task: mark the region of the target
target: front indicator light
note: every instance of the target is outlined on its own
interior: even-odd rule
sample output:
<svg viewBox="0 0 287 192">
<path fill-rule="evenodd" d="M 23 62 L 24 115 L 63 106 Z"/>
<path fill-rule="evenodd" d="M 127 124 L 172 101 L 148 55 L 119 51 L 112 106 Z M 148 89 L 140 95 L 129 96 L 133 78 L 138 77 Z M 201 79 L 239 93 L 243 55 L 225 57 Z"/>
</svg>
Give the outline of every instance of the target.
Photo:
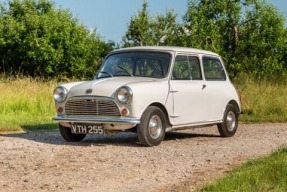
<svg viewBox="0 0 287 192">
<path fill-rule="evenodd" d="M 129 110 L 125 108 L 124 107 L 121 111 L 121 115 L 123 116 L 127 116 L 129 114 Z"/>
<path fill-rule="evenodd" d="M 64 109 L 61 107 L 59 107 L 57 111 L 57 112 L 61 114 L 62 112 L 63 114 Z"/>
</svg>

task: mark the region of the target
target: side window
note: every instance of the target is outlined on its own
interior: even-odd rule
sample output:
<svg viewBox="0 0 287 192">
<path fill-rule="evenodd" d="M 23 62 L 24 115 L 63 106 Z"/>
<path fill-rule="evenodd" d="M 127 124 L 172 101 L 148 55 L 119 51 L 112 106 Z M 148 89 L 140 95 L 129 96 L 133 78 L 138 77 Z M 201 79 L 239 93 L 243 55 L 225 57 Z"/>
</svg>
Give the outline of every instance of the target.
<svg viewBox="0 0 287 192">
<path fill-rule="evenodd" d="M 186 56 L 177 56 L 175 60 L 173 72 L 173 79 L 178 80 L 190 80 L 190 76 L 188 62 L 188 57 Z"/>
<path fill-rule="evenodd" d="M 202 80 L 202 77 L 200 68 L 200 64 L 198 58 L 194 56 L 184 56 L 180 55 L 176 57 L 173 70 L 172 79 L 175 80 Z"/>
<path fill-rule="evenodd" d="M 206 80 L 211 81 L 225 81 L 226 79 L 226 75 L 223 68 L 222 64 L 218 58 L 204 57 L 203 58 L 203 65 L 204 73 Z"/>
<path fill-rule="evenodd" d="M 201 70 L 200 65 L 199 59 L 197 57 L 193 56 L 189 56 L 188 59 L 189 57 L 189 62 L 190 66 L 191 76 L 192 80 L 202 80 Z"/>
</svg>

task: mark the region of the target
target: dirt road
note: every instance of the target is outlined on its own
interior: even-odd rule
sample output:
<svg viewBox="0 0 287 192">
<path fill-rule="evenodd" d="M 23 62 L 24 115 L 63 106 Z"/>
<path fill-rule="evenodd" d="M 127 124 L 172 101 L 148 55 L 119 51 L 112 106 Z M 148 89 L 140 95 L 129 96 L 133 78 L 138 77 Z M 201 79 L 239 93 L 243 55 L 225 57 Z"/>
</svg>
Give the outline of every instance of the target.
<svg viewBox="0 0 287 192">
<path fill-rule="evenodd" d="M 81 143 L 65 143 L 58 132 L 35 132 L 16 134 L 0 134 L 0 191 L 127 191 L 190 191 L 213 179 L 220 177 L 225 172 L 239 165 L 249 159 L 268 154 L 280 147 L 287 144 L 287 124 L 263 124 L 247 125 L 241 124 L 235 136 L 231 138 L 220 138 L 215 127 L 168 133 L 163 143 L 159 147 L 147 148 L 138 144 L 136 135 L 131 133 L 122 133 L 115 136 L 107 136 L 95 135 L 89 136 Z"/>
</svg>

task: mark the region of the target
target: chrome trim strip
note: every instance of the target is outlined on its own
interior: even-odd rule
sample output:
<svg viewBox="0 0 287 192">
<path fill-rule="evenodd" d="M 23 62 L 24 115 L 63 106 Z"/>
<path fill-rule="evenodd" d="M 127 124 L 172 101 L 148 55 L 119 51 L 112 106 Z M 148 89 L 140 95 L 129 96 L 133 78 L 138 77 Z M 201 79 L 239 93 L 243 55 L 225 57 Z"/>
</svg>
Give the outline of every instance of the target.
<svg viewBox="0 0 287 192">
<path fill-rule="evenodd" d="M 218 120 L 216 121 L 210 121 L 202 122 L 198 122 L 191 124 L 186 124 L 174 125 L 170 128 L 165 131 L 181 130 L 189 128 L 187 127 L 194 128 L 206 127 L 209 126 L 216 125 L 223 122 L 223 120 Z"/>
<path fill-rule="evenodd" d="M 74 117 L 60 116 L 56 116 L 52 119 L 56 121 L 69 122 L 79 122 L 96 123 L 123 123 L 136 124 L 140 124 L 140 119 L 134 118 L 110 118 L 92 117 Z"/>
</svg>

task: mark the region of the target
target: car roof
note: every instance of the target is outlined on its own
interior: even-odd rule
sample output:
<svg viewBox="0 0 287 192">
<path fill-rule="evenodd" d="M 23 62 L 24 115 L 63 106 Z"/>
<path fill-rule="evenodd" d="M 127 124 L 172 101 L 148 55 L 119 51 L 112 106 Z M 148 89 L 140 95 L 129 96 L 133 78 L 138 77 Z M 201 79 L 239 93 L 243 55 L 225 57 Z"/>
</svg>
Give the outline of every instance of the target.
<svg viewBox="0 0 287 192">
<path fill-rule="evenodd" d="M 124 52 L 131 51 L 159 51 L 176 52 L 184 52 L 200 54 L 206 54 L 210 55 L 219 56 L 219 55 L 213 52 L 205 50 L 198 49 L 185 47 L 181 47 L 167 46 L 141 46 L 139 47 L 133 47 L 123 48 L 112 51 L 112 53 Z"/>
</svg>

